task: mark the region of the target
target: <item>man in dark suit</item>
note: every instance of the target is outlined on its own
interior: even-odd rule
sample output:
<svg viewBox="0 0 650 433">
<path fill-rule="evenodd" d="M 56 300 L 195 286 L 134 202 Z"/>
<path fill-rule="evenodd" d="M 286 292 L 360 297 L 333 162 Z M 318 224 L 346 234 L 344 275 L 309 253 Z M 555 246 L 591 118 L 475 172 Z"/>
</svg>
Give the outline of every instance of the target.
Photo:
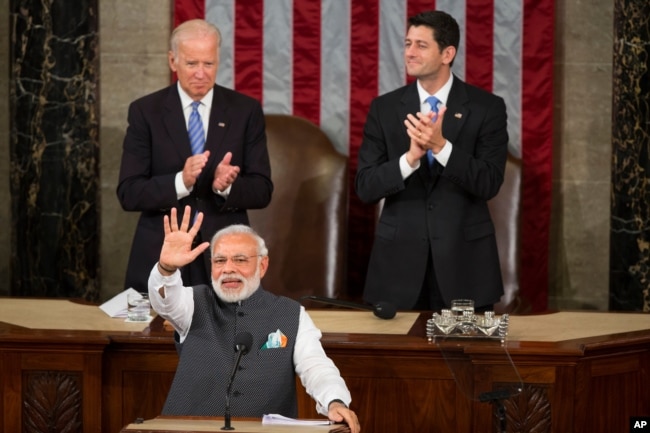
<svg viewBox="0 0 650 433">
<path fill-rule="evenodd" d="M 232 224 L 249 224 L 246 210 L 266 207 L 270 202 L 273 188 L 266 138 L 264 116 L 259 101 L 215 84 L 219 60 L 220 33 L 216 27 L 203 20 L 191 20 L 180 25 L 173 31 L 170 41 L 169 66 L 179 79 L 173 85 L 136 100 L 129 107 L 127 132 L 124 140 L 117 196 L 124 210 L 141 212 L 134 237 L 125 280 L 125 288 L 132 287 L 139 291 L 146 292 L 149 272 L 157 260 L 164 236 L 162 229 L 163 217 L 171 208 L 188 206 L 204 214 L 204 221 L 196 242 L 207 240 L 219 229 Z M 210 284 L 210 259 L 207 252 L 182 269 L 183 279 L 187 285 Z"/>
<path fill-rule="evenodd" d="M 458 24 L 450 15 L 440 11 L 428 11 L 409 18 L 405 47 L 405 62 L 408 75 L 417 78 L 415 82 L 376 98 L 371 104 L 358 157 L 358 170 L 355 181 L 355 191 L 364 203 L 384 202 L 370 258 L 363 299 L 371 303 L 387 300 L 400 309 L 435 310 L 448 307 L 453 299 L 465 298 L 474 300 L 478 311 L 491 309 L 503 292 L 494 226 L 486 202 L 496 195 L 503 181 L 508 143 L 506 108 L 503 99 L 483 90 L 465 83 L 450 72 L 460 39 Z"/>
</svg>

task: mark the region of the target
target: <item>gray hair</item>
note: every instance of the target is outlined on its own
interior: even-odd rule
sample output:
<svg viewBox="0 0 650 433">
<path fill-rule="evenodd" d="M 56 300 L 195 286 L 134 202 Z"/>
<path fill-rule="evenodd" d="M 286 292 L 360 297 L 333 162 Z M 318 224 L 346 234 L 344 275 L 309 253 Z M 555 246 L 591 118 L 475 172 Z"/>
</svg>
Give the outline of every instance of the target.
<svg viewBox="0 0 650 433">
<path fill-rule="evenodd" d="M 173 53 L 174 59 L 177 59 L 178 49 L 179 44 L 181 41 L 189 36 L 216 36 L 217 40 L 217 47 L 220 47 L 221 43 L 221 35 L 219 29 L 211 23 L 202 19 L 194 19 L 183 22 L 172 31 L 170 38 L 170 49 Z"/>
<path fill-rule="evenodd" d="M 235 224 L 226 227 L 216 232 L 212 238 L 210 244 L 210 254 L 212 254 L 215 245 L 223 236 L 235 234 L 245 234 L 249 235 L 255 239 L 257 243 L 257 253 L 261 256 L 268 256 L 268 251 L 264 239 L 254 230 L 249 226 L 241 224 Z"/>
</svg>

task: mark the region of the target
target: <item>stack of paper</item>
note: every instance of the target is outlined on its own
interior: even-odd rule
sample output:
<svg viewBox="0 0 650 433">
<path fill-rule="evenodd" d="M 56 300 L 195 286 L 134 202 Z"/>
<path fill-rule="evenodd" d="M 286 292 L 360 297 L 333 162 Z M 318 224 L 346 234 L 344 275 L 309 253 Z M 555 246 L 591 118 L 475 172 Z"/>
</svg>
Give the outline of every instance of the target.
<svg viewBox="0 0 650 433">
<path fill-rule="evenodd" d="M 278 425 L 329 425 L 330 421 L 327 419 L 318 420 L 300 419 L 295 419 L 287 417 L 277 414 L 263 414 L 262 424 L 265 425 L 273 424 Z"/>
<path fill-rule="evenodd" d="M 128 310 L 128 303 L 127 298 L 130 292 L 136 294 L 138 293 L 134 288 L 129 288 L 119 293 L 109 300 L 99 306 L 100 309 L 113 318 L 119 317 L 120 318 L 126 318 Z"/>
</svg>

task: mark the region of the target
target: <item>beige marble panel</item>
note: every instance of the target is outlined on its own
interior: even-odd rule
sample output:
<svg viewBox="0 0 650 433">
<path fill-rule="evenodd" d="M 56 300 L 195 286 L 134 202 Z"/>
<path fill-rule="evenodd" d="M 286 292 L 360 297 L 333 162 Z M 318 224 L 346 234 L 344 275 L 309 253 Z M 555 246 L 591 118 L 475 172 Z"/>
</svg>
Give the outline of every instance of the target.
<svg viewBox="0 0 650 433">
<path fill-rule="evenodd" d="M 11 232 L 8 228 L 11 217 L 9 178 L 9 79 L 10 72 L 9 67 L 9 30 L 7 25 L 0 25 L 0 32 L 0 203 L 4 203 L 0 208 L 0 220 L 2 227 L 0 231 L 0 296 L 8 295 L 9 291 L 8 283 L 10 279 L 9 261 L 10 253 Z M 0 23 L 9 23 L 9 0 L 0 0 Z"/>
<path fill-rule="evenodd" d="M 550 259 L 550 276 L 551 286 L 549 302 L 553 308 L 564 309 L 588 309 L 607 310 L 609 289 L 609 223 L 610 219 L 609 188 L 609 181 L 598 182 L 578 181 L 574 182 L 566 180 L 554 186 L 554 195 L 563 207 L 561 214 L 555 213 L 553 217 L 562 219 L 561 226 L 558 221 L 553 221 L 558 231 L 555 238 Z"/>
<path fill-rule="evenodd" d="M 612 143 L 611 139 L 612 123 L 612 64 L 580 64 L 570 63 L 565 66 L 564 71 L 565 92 L 561 96 L 560 102 L 564 108 L 561 135 L 560 159 L 562 163 L 560 177 L 565 180 L 576 181 L 603 181 L 610 183 Z"/>
<path fill-rule="evenodd" d="M 135 1 L 119 0 L 114 2 L 100 2 L 101 72 L 100 90 L 101 94 L 101 188 L 102 230 L 101 239 L 102 299 L 107 300 L 122 290 L 128 257 L 138 214 L 122 210 L 115 193 L 119 174 L 119 166 L 129 104 L 132 100 L 168 85 L 171 77 L 167 61 L 168 41 L 172 25 L 171 18 L 172 0 L 141 0 Z"/>
<path fill-rule="evenodd" d="M 566 43 L 570 55 L 568 62 L 577 64 L 594 62 L 611 64 L 614 4 L 613 0 L 556 0 L 556 13 L 560 12 L 566 15 L 566 20 L 563 24 L 564 37 L 562 41 Z"/>
<path fill-rule="evenodd" d="M 549 268 L 549 308 L 560 309 L 574 308 L 606 310 L 608 306 L 609 286 L 609 231 L 611 160 L 612 61 L 613 3 L 609 0 L 596 0 L 589 2 L 574 0 L 557 0 L 556 5 L 556 26 L 554 94 L 554 163 Z"/>
</svg>

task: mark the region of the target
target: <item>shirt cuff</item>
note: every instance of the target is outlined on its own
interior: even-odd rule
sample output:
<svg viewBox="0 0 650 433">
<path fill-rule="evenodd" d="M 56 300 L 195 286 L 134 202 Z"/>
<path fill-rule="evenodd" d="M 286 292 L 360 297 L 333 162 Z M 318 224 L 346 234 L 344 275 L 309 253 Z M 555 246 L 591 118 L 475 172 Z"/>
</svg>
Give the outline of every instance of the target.
<svg viewBox="0 0 650 433">
<path fill-rule="evenodd" d="M 188 189 L 186 188 L 182 178 L 182 172 L 178 172 L 175 177 L 175 186 L 177 197 L 178 201 L 179 200 L 185 197 L 189 196 L 193 188 Z"/>
<path fill-rule="evenodd" d="M 447 139 L 446 142 L 442 149 L 439 153 L 435 154 L 434 155 L 436 159 L 436 161 L 444 167 L 446 166 L 450 157 L 450 155 L 453 149 L 453 146 Z"/>
<path fill-rule="evenodd" d="M 228 197 L 232 187 L 232 184 L 231 184 L 223 191 L 219 191 L 213 188 L 212 189 L 214 193 L 224 198 L 226 198 Z"/>
<path fill-rule="evenodd" d="M 402 176 L 402 179 L 406 179 L 420 167 L 420 161 L 418 160 L 415 167 L 411 167 L 408 162 L 406 158 L 406 154 L 404 154 L 400 157 L 399 162 L 400 171 Z"/>
</svg>

